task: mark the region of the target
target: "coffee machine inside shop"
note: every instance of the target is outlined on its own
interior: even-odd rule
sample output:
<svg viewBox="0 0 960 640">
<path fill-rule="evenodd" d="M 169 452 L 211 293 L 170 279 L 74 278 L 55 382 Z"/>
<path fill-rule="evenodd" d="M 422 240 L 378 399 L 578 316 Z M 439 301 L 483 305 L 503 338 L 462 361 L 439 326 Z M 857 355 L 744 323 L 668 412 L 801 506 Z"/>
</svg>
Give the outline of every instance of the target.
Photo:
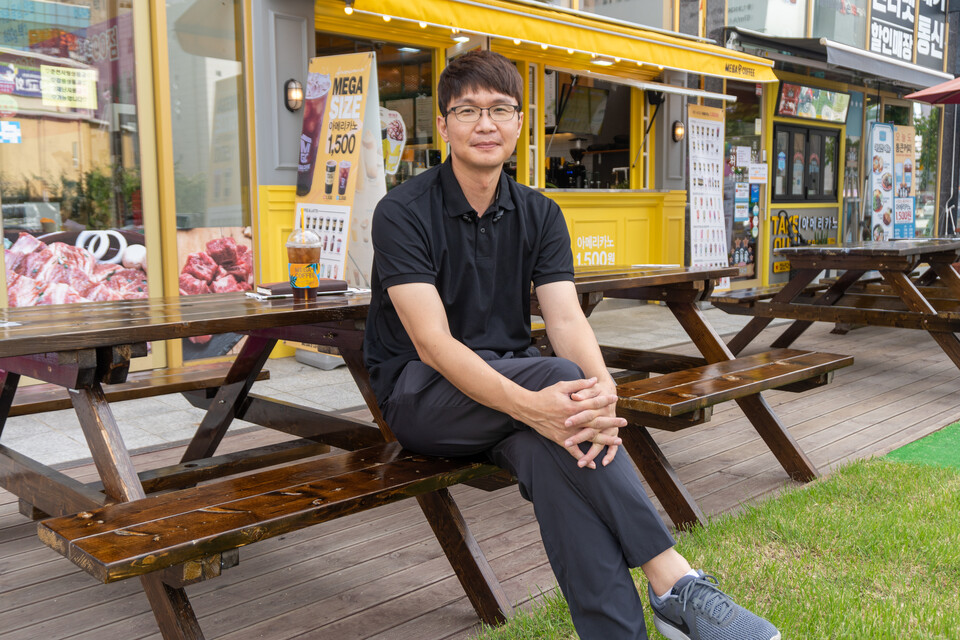
<svg viewBox="0 0 960 640">
<path fill-rule="evenodd" d="M 578 137 L 571 140 L 573 145 L 569 150 L 572 162 L 560 156 L 552 156 L 548 158 L 547 175 L 547 181 L 551 183 L 557 188 L 583 188 L 587 186 L 587 173 L 586 168 L 582 163 L 585 150 L 581 145 L 586 139 Z"/>
</svg>

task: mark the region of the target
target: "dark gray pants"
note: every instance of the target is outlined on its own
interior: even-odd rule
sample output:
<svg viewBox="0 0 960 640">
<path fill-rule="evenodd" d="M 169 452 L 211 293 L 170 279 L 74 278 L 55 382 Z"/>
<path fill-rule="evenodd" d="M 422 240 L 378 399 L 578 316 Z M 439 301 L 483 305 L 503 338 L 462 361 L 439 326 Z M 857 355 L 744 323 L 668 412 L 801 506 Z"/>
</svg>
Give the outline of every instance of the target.
<svg viewBox="0 0 960 640">
<path fill-rule="evenodd" d="M 403 447 L 425 454 L 455 456 L 486 452 L 495 464 L 515 474 L 523 497 L 532 501 L 549 561 L 567 600 L 577 632 L 585 640 L 647 639 L 640 597 L 629 572 L 673 546 L 674 541 L 647 496 L 625 452 L 621 450 L 612 463 L 604 468 L 598 461 L 597 470 L 581 469 L 567 451 L 505 414 L 476 403 L 454 387 L 436 371 L 418 360 L 405 366 L 392 395 L 383 408 L 384 417 Z M 572 361 L 553 357 L 500 357 L 493 352 L 477 352 L 497 371 L 527 389 L 538 390 L 560 381 L 583 378 L 582 371 Z"/>
</svg>

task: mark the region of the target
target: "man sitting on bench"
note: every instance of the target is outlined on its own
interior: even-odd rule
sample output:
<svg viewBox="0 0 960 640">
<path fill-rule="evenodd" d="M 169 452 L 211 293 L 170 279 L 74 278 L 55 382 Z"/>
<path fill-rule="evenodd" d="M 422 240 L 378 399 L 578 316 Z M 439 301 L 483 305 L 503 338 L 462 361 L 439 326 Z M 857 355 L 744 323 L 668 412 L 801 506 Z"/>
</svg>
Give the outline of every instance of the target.
<svg viewBox="0 0 960 640">
<path fill-rule="evenodd" d="M 451 62 L 440 76 L 438 130 L 451 147 L 447 162 L 394 188 L 377 206 L 373 222 L 374 261 L 372 299 L 363 349 L 371 380 L 386 422 L 404 447 L 424 454 L 456 456 L 486 452 L 494 463 L 516 475 L 522 495 L 533 502 L 547 554 L 581 638 L 609 640 L 647 638 L 641 602 L 628 568 L 641 566 L 647 578 L 657 628 L 670 639 L 719 640 L 768 640 L 781 638 L 774 626 L 732 602 L 717 588 L 715 579 L 695 570 L 673 549 L 674 541 L 650 502 L 628 458 L 618 455 L 618 429 L 627 423 L 615 415 L 616 391 L 591 328 L 578 305 L 569 235 L 560 209 L 554 202 L 508 178 L 502 169 L 523 131 L 521 76 L 505 57 L 486 51 L 473 51 Z M 530 282 L 536 287 L 550 343 L 559 357 L 542 357 L 530 344 Z"/>
</svg>

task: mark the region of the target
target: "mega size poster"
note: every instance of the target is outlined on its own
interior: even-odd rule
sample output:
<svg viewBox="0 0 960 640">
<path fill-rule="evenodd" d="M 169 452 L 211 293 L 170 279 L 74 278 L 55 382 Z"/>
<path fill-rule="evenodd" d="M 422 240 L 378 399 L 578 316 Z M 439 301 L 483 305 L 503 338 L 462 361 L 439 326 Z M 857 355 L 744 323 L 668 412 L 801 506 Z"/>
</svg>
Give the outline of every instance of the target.
<svg viewBox="0 0 960 640">
<path fill-rule="evenodd" d="M 372 253 L 370 227 L 374 206 L 386 192 L 375 57 L 371 52 L 310 59 L 305 91 L 303 128 L 300 136 L 295 221 L 317 232 L 321 239 L 322 251 L 318 268 L 320 277 L 346 280 L 353 287 L 369 287 Z"/>
<path fill-rule="evenodd" d="M 690 212 L 690 246 L 691 266 L 716 267 L 728 267 L 727 244 L 723 206 L 723 173 L 724 113 L 721 109 L 688 104 L 688 161 Z M 729 279 L 725 278 L 720 283 L 721 288 L 729 286 Z"/>
</svg>

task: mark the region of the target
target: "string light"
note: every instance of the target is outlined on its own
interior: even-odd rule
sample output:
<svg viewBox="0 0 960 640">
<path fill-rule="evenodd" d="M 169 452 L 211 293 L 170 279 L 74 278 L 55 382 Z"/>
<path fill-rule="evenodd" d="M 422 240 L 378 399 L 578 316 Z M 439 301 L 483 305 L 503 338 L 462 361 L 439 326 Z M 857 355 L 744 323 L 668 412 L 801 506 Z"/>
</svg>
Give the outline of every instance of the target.
<svg viewBox="0 0 960 640">
<path fill-rule="evenodd" d="M 470 40 L 467 36 L 458 36 L 461 32 L 460 28 L 420 20 L 416 21 L 421 29 L 425 29 L 429 26 L 444 29 L 450 29 L 451 37 L 459 42 Z M 598 58 L 597 52 L 589 52 L 592 63 L 601 66 L 609 66 L 624 61 L 621 57 L 605 58 Z M 505 38 L 501 35 L 469 30 L 467 32 L 472 34 L 494 38 L 511 39 L 514 45 L 520 45 L 524 42 L 519 38 Z M 632 60 L 628 58 L 625 62 L 635 62 L 638 67 L 653 66 L 659 71 L 663 71 L 665 66 L 639 60 Z M 353 6 L 355 0 L 345 0 L 344 12 L 348 15 L 352 15 L 356 12 Z M 380 14 L 384 22 L 389 22 L 395 17 L 385 14 Z M 542 50 L 547 51 L 551 46 L 546 43 L 539 43 Z M 578 52 L 575 48 L 566 48 L 567 54 L 572 55 Z M 379 15 L 372 12 L 360 10 L 359 13 L 371 16 Z M 407 18 L 398 18 L 403 21 L 411 23 L 415 21 Z M 583 50 L 579 53 L 588 53 Z"/>
</svg>

